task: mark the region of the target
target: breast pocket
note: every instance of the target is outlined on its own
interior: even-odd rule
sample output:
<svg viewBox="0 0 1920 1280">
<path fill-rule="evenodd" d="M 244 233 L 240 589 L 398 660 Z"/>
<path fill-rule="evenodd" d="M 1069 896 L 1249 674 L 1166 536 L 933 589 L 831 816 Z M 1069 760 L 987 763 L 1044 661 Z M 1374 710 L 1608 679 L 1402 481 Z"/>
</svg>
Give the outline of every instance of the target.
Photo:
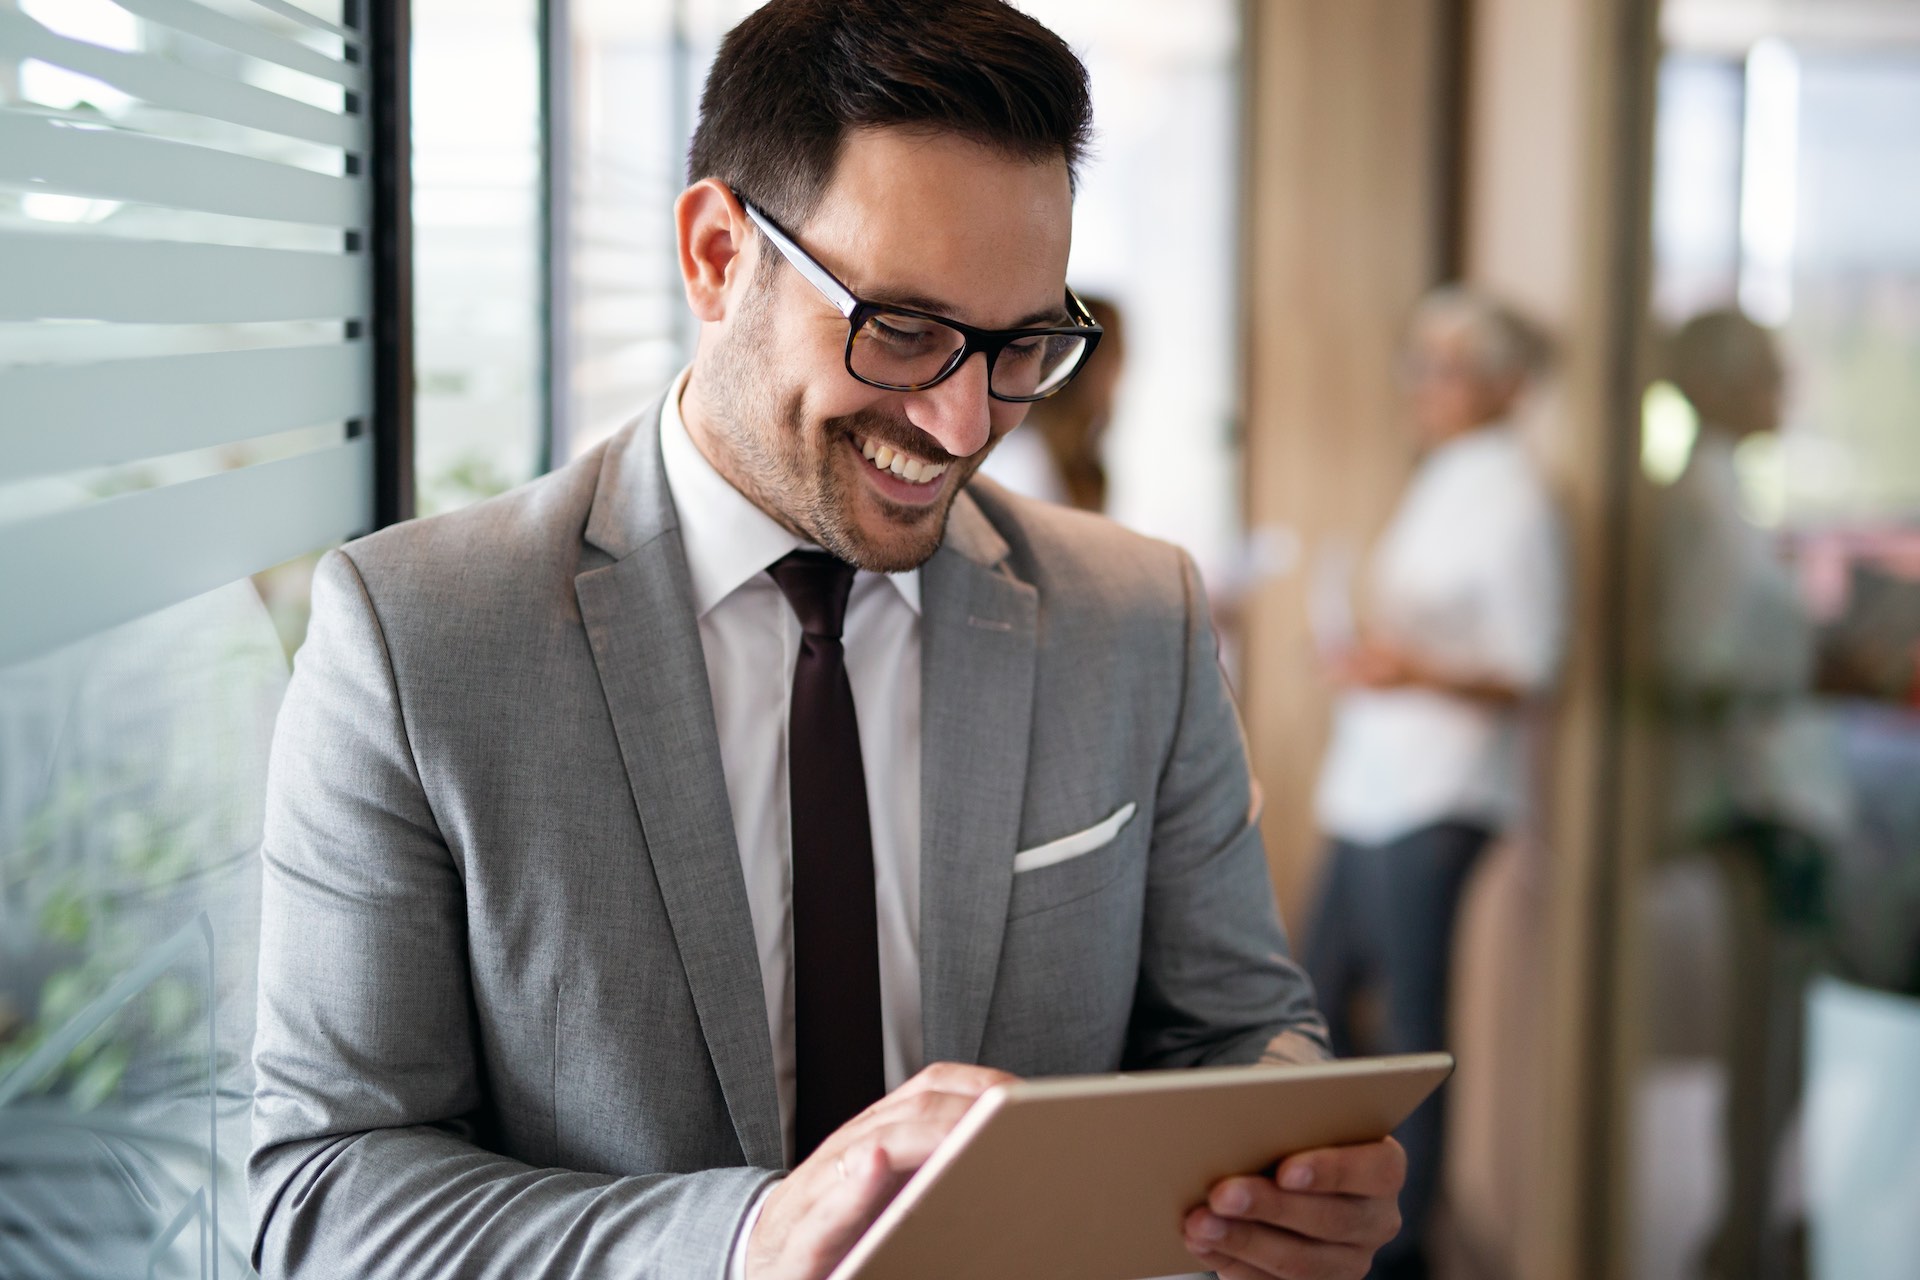
<svg viewBox="0 0 1920 1280">
<path fill-rule="evenodd" d="M 1125 868 L 1127 852 L 1135 843 L 1128 828 L 1137 810 L 1131 801 L 1095 825 L 1015 854 L 1010 919 L 1058 907 L 1096 892 L 1113 880 Z"/>
</svg>

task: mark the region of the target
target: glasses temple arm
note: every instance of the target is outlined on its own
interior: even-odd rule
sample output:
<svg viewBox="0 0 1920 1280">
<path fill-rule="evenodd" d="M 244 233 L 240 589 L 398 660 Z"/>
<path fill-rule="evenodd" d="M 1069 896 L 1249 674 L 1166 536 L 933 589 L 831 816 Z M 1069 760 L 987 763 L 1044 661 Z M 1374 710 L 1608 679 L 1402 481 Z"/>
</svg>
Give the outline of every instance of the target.
<svg viewBox="0 0 1920 1280">
<path fill-rule="evenodd" d="M 816 287 L 843 316 L 850 318 L 858 303 L 852 292 L 829 271 L 809 255 L 767 216 L 743 199 L 740 203 L 748 216 L 795 270 Z"/>
</svg>

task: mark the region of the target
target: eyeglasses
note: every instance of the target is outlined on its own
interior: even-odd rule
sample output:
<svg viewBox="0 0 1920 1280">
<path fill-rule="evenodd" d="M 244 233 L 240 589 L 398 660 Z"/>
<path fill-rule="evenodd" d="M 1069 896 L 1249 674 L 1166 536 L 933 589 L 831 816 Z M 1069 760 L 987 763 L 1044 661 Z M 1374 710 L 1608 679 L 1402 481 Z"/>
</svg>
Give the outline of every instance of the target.
<svg viewBox="0 0 1920 1280">
<path fill-rule="evenodd" d="M 981 329 L 926 312 L 862 300 L 761 211 L 742 198 L 748 216 L 794 269 L 814 285 L 850 323 L 845 358 L 846 370 L 861 383 L 890 391 L 923 391 L 947 379 L 976 352 L 986 355 L 989 396 L 1002 402 L 1025 403 L 1043 399 L 1061 390 L 1082 368 L 1104 332 L 1070 288 L 1065 291 L 1065 309 L 1071 323 L 1065 326 L 1000 330 Z"/>
</svg>

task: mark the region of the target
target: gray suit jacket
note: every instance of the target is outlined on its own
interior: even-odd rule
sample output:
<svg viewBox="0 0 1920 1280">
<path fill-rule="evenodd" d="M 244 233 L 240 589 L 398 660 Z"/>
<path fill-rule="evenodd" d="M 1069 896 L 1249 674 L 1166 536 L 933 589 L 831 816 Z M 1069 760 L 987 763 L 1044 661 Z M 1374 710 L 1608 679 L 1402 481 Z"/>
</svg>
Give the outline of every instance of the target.
<svg viewBox="0 0 1920 1280">
<path fill-rule="evenodd" d="M 745 1208 L 784 1164 L 774 1072 L 749 910 L 737 854 L 685 560 L 650 412 L 602 448 L 533 485 L 464 511 L 387 530 L 326 556 L 313 582 L 313 621 L 275 734 L 266 835 L 254 1139 L 249 1169 L 258 1265 L 267 1276 L 720 1277 Z M 1311 1054 L 1323 1039 L 1304 977 L 1287 959 L 1250 803 L 1248 767 L 1194 570 L 1177 550 L 978 481 L 955 502 L 945 543 L 923 570 L 922 1026 L 926 1059 L 985 1063 L 1025 1075 L 1247 1062 L 1288 1032 Z M 1015 852 L 1085 829 L 1132 802 L 1135 816 L 1104 848 L 1015 874 Z"/>
</svg>

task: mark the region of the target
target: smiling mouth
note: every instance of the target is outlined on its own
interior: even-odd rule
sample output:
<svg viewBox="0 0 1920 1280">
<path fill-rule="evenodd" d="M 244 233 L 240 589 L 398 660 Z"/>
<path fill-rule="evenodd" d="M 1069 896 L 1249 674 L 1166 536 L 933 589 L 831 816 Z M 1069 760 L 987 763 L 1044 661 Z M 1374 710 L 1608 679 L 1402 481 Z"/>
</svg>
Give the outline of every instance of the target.
<svg viewBox="0 0 1920 1280">
<path fill-rule="evenodd" d="M 868 438 L 857 438 L 863 455 L 872 467 L 909 483 L 919 485 L 931 485 L 942 477 L 951 465 L 924 461 Z"/>
</svg>

